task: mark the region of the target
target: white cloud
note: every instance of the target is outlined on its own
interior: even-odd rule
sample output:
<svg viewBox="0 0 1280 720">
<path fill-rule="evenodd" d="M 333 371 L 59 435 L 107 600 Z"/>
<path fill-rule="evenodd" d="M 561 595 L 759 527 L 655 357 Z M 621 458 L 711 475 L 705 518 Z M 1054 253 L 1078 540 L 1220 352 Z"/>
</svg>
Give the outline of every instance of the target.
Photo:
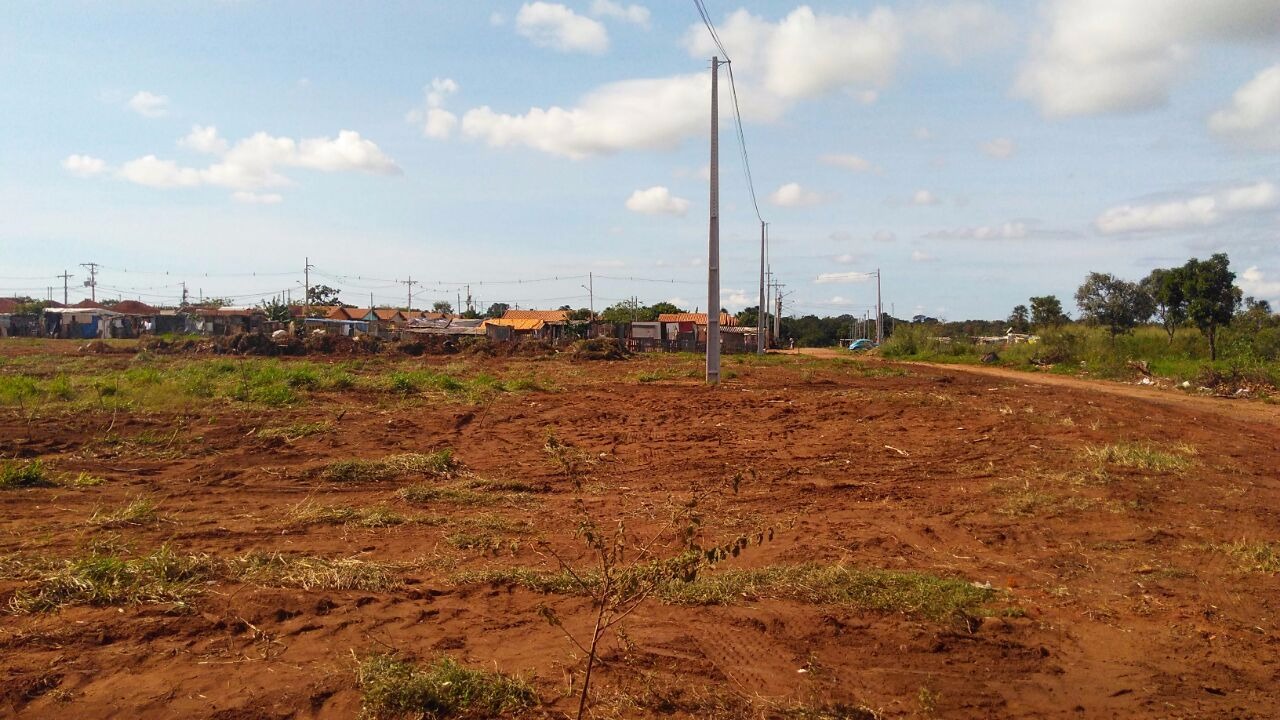
<svg viewBox="0 0 1280 720">
<path fill-rule="evenodd" d="M 1230 105 L 1214 113 L 1209 120 L 1209 129 L 1216 134 L 1238 142 L 1248 147 L 1271 150 L 1280 150 L 1280 63 L 1264 70 L 1235 92 Z"/>
<path fill-rule="evenodd" d="M 828 198 L 817 192 L 803 188 L 800 184 L 793 182 L 783 185 L 769 195 L 768 200 L 773 204 L 780 207 L 805 207 L 817 205 L 822 203 Z"/>
<path fill-rule="evenodd" d="M 219 136 L 217 128 L 213 126 L 207 126 L 194 125 L 190 133 L 179 141 L 178 145 L 203 154 L 223 154 L 228 148 L 228 142 Z"/>
<path fill-rule="evenodd" d="M 940 239 L 974 239 L 978 240 L 1023 239 L 1029 236 L 1029 228 L 1024 222 L 1007 222 L 1002 224 L 960 228 L 927 233 L 924 237 Z"/>
<path fill-rule="evenodd" d="M 635 4 L 624 6 L 620 3 L 609 0 L 594 0 L 591 6 L 591 14 L 597 17 L 602 17 L 620 20 L 645 28 L 649 27 L 651 13 L 647 7 Z"/>
<path fill-rule="evenodd" d="M 1015 142 L 1008 138 L 997 138 L 982 144 L 981 148 L 983 153 L 993 158 L 1000 159 L 1006 159 L 1013 156 L 1017 151 L 1017 146 Z"/>
<path fill-rule="evenodd" d="M 777 97 L 788 100 L 815 97 L 840 88 L 873 89 L 885 86 L 891 79 L 902 50 L 902 32 L 899 20 L 891 9 L 877 7 L 864 17 L 856 13 L 819 15 L 807 6 L 800 6 L 776 23 L 771 23 L 744 10 L 737 10 L 718 26 L 718 34 L 739 71 L 739 77 L 763 76 L 763 87 Z M 691 55 L 700 58 L 715 55 L 717 48 L 703 25 L 694 25 L 685 41 Z"/>
<path fill-rule="evenodd" d="M 280 194 L 272 193 L 257 193 L 245 191 L 237 191 L 232 194 L 232 199 L 238 202 L 249 204 L 271 205 L 283 203 L 283 198 Z"/>
<path fill-rule="evenodd" d="M 914 131 L 914 137 L 921 142 L 927 142 L 933 138 L 933 133 L 929 128 L 921 126 Z"/>
<path fill-rule="evenodd" d="M 168 111 L 169 100 L 167 96 L 154 94 L 148 91 L 138 91 L 127 103 L 127 107 L 143 117 L 156 118 L 166 115 Z"/>
<path fill-rule="evenodd" d="M 879 171 L 878 167 L 866 159 L 856 155 L 850 154 L 829 154 L 821 157 L 820 161 L 825 164 L 857 172 Z"/>
<path fill-rule="evenodd" d="M 200 171 L 189 168 L 182 168 L 172 161 L 158 159 L 155 155 L 148 155 L 125 163 L 116 174 L 121 178 L 137 184 L 156 188 L 189 187 L 201 185 L 202 179 Z"/>
<path fill-rule="evenodd" d="M 327 172 L 345 172 L 354 171 L 378 174 L 401 174 L 401 169 L 372 142 L 361 137 L 357 131 L 341 130 L 336 138 L 310 138 L 299 140 L 272 136 L 261 132 L 239 141 L 231 147 L 218 136 L 215 128 L 197 126 L 180 144 L 218 156 L 218 161 L 204 169 L 183 167 L 174 162 L 149 155 L 127 162 L 115 173 L 122 179 L 145 186 L 159 188 L 190 187 L 209 185 L 244 191 L 291 184 L 290 180 L 279 172 L 284 168 L 301 168 Z"/>
<path fill-rule="evenodd" d="M 74 154 L 67 157 L 61 165 L 70 173 L 78 177 L 87 178 L 101 174 L 107 170 L 105 160 L 85 155 Z"/>
<path fill-rule="evenodd" d="M 523 115 L 498 114 L 487 106 L 468 111 L 462 118 L 462 131 L 467 137 L 483 140 L 495 147 L 522 145 L 546 152 L 575 159 L 633 149 L 674 149 L 684 137 L 705 130 L 710 79 L 704 74 L 624 81 L 605 85 L 585 96 L 575 108 L 533 108 Z"/>
<path fill-rule="evenodd" d="M 958 0 L 950 3 L 919 7 L 910 14 L 906 23 L 910 33 L 921 38 L 925 48 L 940 55 L 954 64 L 966 58 L 1003 47 L 1014 38 L 1014 26 L 1011 20 L 986 3 L 972 0 Z"/>
<path fill-rule="evenodd" d="M 857 261 L 858 257 L 852 254 L 846 253 L 833 257 L 832 260 L 838 264 L 851 264 Z"/>
<path fill-rule="evenodd" d="M 1146 205 L 1125 205 L 1108 209 L 1094 222 L 1097 229 L 1104 234 L 1136 233 L 1163 230 L 1178 230 L 1215 225 L 1229 215 L 1264 210 L 1280 206 L 1280 189 L 1270 182 L 1262 181 L 1252 185 L 1230 188 L 1214 193 Z"/>
<path fill-rule="evenodd" d="M 1238 283 L 1246 295 L 1261 299 L 1265 299 L 1273 303 L 1273 306 L 1280 303 L 1280 279 L 1268 279 L 1257 266 L 1252 266 L 1241 273 Z"/>
<path fill-rule="evenodd" d="M 415 108 L 406 114 L 406 121 L 413 124 L 420 124 L 425 137 L 437 139 L 449 139 L 459 122 L 458 117 L 453 113 L 443 109 L 446 99 L 460 90 L 458 83 L 450 78 L 435 78 L 424 90 L 425 96 L 425 108 Z"/>
<path fill-rule="evenodd" d="M 492 26 L 497 27 L 504 25 L 506 22 L 506 17 L 503 13 L 495 11 L 491 13 L 489 21 Z"/>
<path fill-rule="evenodd" d="M 437 139 L 446 139 L 450 137 L 458 123 L 458 119 L 456 115 L 448 111 L 437 108 L 432 108 L 426 111 L 426 117 L 422 129 L 424 136 Z"/>
<path fill-rule="evenodd" d="M 935 257 L 920 250 L 913 250 L 911 254 L 911 260 L 914 262 L 931 262 L 935 260 Z"/>
<path fill-rule="evenodd" d="M 515 24 L 517 32 L 538 46 L 550 48 L 565 53 L 580 52 L 599 55 L 607 51 L 610 43 L 605 25 L 595 20 L 579 15 L 563 4 L 538 1 L 522 5 L 517 15 Z"/>
<path fill-rule="evenodd" d="M 668 188 L 661 186 L 657 186 L 642 190 L 636 190 L 628 199 L 625 204 L 627 209 L 640 214 L 653 215 L 664 214 L 682 216 L 686 214 L 690 206 L 690 202 L 685 199 L 673 196 Z"/>
<path fill-rule="evenodd" d="M 1048 28 L 1033 35 L 1031 55 L 1019 74 L 1014 91 L 1034 102 L 1046 116 L 1056 117 L 1145 110 L 1165 105 L 1175 79 L 1198 45 L 1213 42 L 1233 42 L 1280 35 L 1280 4 L 1272 0 L 1216 0 L 1212 3 L 1193 0 L 1050 0 L 1045 13 Z"/>
<path fill-rule="evenodd" d="M 911 199 L 911 204 L 918 206 L 931 206 L 940 204 L 940 200 L 932 191 L 921 189 L 915 192 Z"/>
<path fill-rule="evenodd" d="M 878 242 L 894 242 L 897 238 L 896 234 L 891 231 L 883 230 L 879 230 L 873 234 L 872 239 Z"/>
<path fill-rule="evenodd" d="M 870 277 L 867 273 L 861 272 L 844 272 L 842 273 L 823 273 L 818 275 L 814 282 L 816 284 L 837 284 L 860 283 L 868 282 Z"/>
</svg>

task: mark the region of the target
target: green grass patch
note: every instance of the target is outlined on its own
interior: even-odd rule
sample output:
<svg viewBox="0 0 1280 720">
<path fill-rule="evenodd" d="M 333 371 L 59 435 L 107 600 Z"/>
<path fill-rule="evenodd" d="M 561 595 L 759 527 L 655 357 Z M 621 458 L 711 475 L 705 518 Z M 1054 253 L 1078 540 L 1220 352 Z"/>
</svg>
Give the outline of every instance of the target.
<svg viewBox="0 0 1280 720">
<path fill-rule="evenodd" d="M 42 461 L 38 459 L 30 461 L 7 461 L 0 462 L 0 489 L 12 489 L 48 486 L 53 484 Z"/>
<path fill-rule="evenodd" d="M 820 605 L 838 605 L 873 611 L 902 613 L 940 621 L 960 617 L 982 617 L 990 614 L 989 603 L 995 599 L 995 591 L 964 580 L 921 572 L 858 569 L 840 565 L 802 564 L 742 570 L 703 571 L 690 581 L 675 580 L 663 584 L 656 594 L 663 602 L 682 605 L 727 605 L 767 599 L 785 599 Z M 505 584 L 521 586 L 536 592 L 559 594 L 581 594 L 586 591 L 566 572 L 549 572 L 525 567 L 461 573 L 452 577 L 455 584 Z M 600 582 L 597 575 L 579 575 L 590 585 Z"/>
<path fill-rule="evenodd" d="M 375 482 L 410 474 L 431 475 L 445 477 L 451 476 L 459 470 L 461 466 L 448 448 L 427 454 L 414 453 L 395 455 L 378 460 L 346 460 L 333 462 L 325 466 L 320 473 L 321 477 L 329 482 L 352 483 Z"/>
<path fill-rule="evenodd" d="M 1148 443 L 1118 443 L 1106 445 L 1085 447 L 1082 454 L 1085 459 L 1100 465 L 1108 465 L 1160 472 L 1181 472 L 1190 467 L 1197 452 L 1194 447 L 1184 444 L 1161 447 Z"/>
<path fill-rule="evenodd" d="M 1272 573 L 1280 573 L 1280 543 L 1274 542 L 1253 542 L 1240 541 L 1233 543 L 1216 546 L 1220 551 L 1224 552 L 1235 560 L 1242 570 L 1249 572 Z"/>
<path fill-rule="evenodd" d="M 363 693 L 362 717 L 368 720 L 391 720 L 399 718 L 423 718 L 434 720 L 449 718 L 492 718 L 515 713 L 535 707 L 538 703 L 537 695 L 529 685 L 519 678 L 498 673 L 467 668 L 449 656 L 443 656 L 422 667 L 390 655 L 369 656 L 357 668 L 357 682 Z"/>
<path fill-rule="evenodd" d="M 96 554 L 67 561 L 38 578 L 31 589 L 19 590 L 10 601 L 10 609 L 16 613 L 43 612 L 74 604 L 100 605 L 126 605 L 150 603 L 171 603 L 184 608 L 201 591 L 201 587 L 210 576 L 211 565 L 206 557 L 179 555 L 166 546 L 148 555 L 132 559 Z"/>
</svg>

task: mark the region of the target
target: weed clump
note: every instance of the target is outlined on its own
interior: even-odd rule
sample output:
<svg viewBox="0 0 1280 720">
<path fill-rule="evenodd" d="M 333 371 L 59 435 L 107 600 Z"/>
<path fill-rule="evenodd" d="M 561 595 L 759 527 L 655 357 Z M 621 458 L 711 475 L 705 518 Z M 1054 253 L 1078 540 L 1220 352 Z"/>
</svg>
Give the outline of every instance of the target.
<svg viewBox="0 0 1280 720">
<path fill-rule="evenodd" d="M 399 587 L 402 581 L 395 573 L 397 566 L 360 560 L 355 558 L 333 559 L 280 554 L 251 553 L 227 562 L 227 574 L 230 579 L 267 586 L 299 588 L 305 590 L 346 590 L 385 591 Z"/>
<path fill-rule="evenodd" d="M 10 602 L 11 611 L 18 613 L 51 611 L 70 604 L 107 605 L 123 605 L 149 603 L 173 603 L 183 608 L 200 590 L 199 586 L 211 576 L 212 565 L 205 556 L 182 556 L 165 546 L 148 555 L 130 560 L 95 553 L 85 557 L 66 561 L 63 565 L 38 578 L 33 589 L 19 591 Z"/>
<path fill-rule="evenodd" d="M 412 453 L 389 456 L 379 460 L 346 460 L 330 463 L 321 470 L 321 478 L 331 482 L 351 483 L 376 482 L 410 474 L 420 474 L 447 477 L 451 476 L 459 470 L 461 465 L 454 457 L 452 451 L 447 448 L 428 454 Z"/>
<path fill-rule="evenodd" d="M 492 718 L 534 707 L 539 700 L 531 687 L 521 679 L 498 673 L 466 668 L 449 656 L 442 656 L 428 665 L 421 667 L 391 655 L 375 655 L 363 661 L 357 669 L 357 682 L 363 692 L 363 716 L 369 720 L 386 720 L 405 717 L 429 718 L 433 720 L 449 718 Z"/>
<path fill-rule="evenodd" d="M 95 511 L 89 521 L 104 529 L 113 529 L 122 527 L 151 525 L 159 522 L 160 518 L 156 512 L 157 506 L 154 500 L 145 497 L 135 499 L 126 505 L 111 512 Z"/>
<path fill-rule="evenodd" d="M 1242 540 L 1237 542 L 1219 546 L 1217 547 L 1233 558 L 1245 572 L 1280 573 L 1280 543 L 1255 542 L 1251 543 Z"/>
<path fill-rule="evenodd" d="M 1112 465 L 1156 472 L 1182 472 L 1192 465 L 1192 457 L 1198 452 L 1190 445 L 1180 444 L 1164 449 L 1145 443 L 1117 443 L 1107 445 L 1086 447 L 1083 452 L 1085 458 L 1101 465 Z"/>
<path fill-rule="evenodd" d="M 37 459 L 32 461 L 5 461 L 0 464 L 0 489 L 12 489 L 47 486 L 53 484 L 47 477 L 46 469 L 42 461 Z"/>
</svg>

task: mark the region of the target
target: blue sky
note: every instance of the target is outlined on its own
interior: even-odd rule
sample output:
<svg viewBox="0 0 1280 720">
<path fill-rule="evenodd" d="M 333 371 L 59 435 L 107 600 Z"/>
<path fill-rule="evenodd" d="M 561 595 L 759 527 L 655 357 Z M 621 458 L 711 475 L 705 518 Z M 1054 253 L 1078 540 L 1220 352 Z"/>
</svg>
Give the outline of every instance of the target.
<svg viewBox="0 0 1280 720">
<path fill-rule="evenodd" d="M 193 294 L 230 296 L 243 303 L 301 285 L 304 259 L 350 303 L 402 303 L 411 276 L 421 302 L 455 298 L 468 282 L 476 302 L 587 306 L 584 276 L 593 273 L 597 309 L 629 296 L 705 308 L 709 42 L 691 2 L 337 2 L 246 0 L 12 1 L 0 11 L 0 293 L 42 296 L 65 268 L 84 281 L 83 262 L 101 263 L 101 294 L 173 303 L 184 280 Z M 1089 270 L 1139 278 L 1153 267 L 1227 251 L 1246 293 L 1280 302 L 1280 4 L 1272 0 L 1045 0 L 1041 2 L 706 2 L 734 64 L 760 212 L 771 225 L 773 270 L 789 292 L 787 313 L 862 314 L 875 299 L 861 272 L 882 268 L 885 300 L 900 316 L 1001 317 L 1032 295 L 1055 293 L 1067 301 Z M 759 227 L 743 174 L 726 105 L 722 105 L 723 303 L 732 310 L 755 304 Z"/>
</svg>

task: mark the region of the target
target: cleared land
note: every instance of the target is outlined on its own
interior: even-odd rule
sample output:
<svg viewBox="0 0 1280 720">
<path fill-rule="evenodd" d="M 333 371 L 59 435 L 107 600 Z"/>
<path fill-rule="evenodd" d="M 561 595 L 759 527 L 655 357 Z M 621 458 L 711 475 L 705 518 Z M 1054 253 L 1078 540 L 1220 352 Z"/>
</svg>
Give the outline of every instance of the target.
<svg viewBox="0 0 1280 720">
<path fill-rule="evenodd" d="M 1046 384 L 955 369 L 803 356 L 728 359 L 722 388 L 702 387 L 699 357 L 658 355 L 621 362 L 570 363 L 561 358 L 370 357 L 263 360 L 122 354 L 80 355 L 70 343 L 0 343 L 0 457 L 0 619 L 0 715 L 39 717 L 353 718 L 429 708 L 439 716 L 560 717 L 575 710 L 585 661 L 574 641 L 591 635 L 595 558 L 576 530 L 588 519 L 607 535 L 623 520 L 630 543 L 626 561 L 643 567 L 699 553 L 687 578 L 662 577 L 646 600 L 605 637 L 593 680 L 592 717 L 1275 717 L 1279 711 L 1280 435 L 1275 405 L 1115 393 L 1082 384 Z"/>
</svg>

